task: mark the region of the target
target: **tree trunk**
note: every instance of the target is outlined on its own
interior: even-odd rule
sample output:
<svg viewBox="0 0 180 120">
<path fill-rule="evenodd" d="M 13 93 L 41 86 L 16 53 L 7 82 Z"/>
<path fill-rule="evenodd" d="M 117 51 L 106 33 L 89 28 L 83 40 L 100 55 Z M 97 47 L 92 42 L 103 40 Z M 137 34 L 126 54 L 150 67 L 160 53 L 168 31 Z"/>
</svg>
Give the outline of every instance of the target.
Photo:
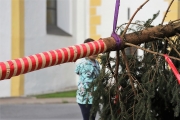
<svg viewBox="0 0 180 120">
<path fill-rule="evenodd" d="M 122 36 L 118 36 L 121 38 L 121 43 L 119 49 L 123 49 L 128 46 L 125 45 L 125 41 L 126 42 L 138 45 L 139 44 L 149 42 L 156 40 L 158 39 L 156 38 L 160 38 L 171 37 L 175 35 L 177 34 L 175 33 L 180 33 L 180 20 L 176 21 L 178 22 L 172 22 L 166 25 L 159 25 L 155 27 L 148 28 L 141 31 L 136 32 L 127 34 L 124 36 L 124 40 Z M 105 42 L 107 47 L 107 51 L 109 51 L 116 50 L 117 46 L 116 48 L 116 40 L 115 42 L 114 38 L 110 37 L 108 38 L 103 38 L 104 42 Z"/>
</svg>

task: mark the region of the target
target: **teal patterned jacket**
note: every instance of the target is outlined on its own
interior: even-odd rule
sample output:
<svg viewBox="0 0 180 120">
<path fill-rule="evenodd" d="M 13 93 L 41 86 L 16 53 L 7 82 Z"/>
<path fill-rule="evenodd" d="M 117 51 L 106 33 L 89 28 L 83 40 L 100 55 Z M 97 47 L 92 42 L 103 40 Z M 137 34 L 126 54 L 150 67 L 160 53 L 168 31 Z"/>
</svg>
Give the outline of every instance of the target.
<svg viewBox="0 0 180 120">
<path fill-rule="evenodd" d="M 92 97 L 91 93 L 92 91 L 87 91 L 88 88 L 92 81 L 96 79 L 100 72 L 100 68 L 99 64 L 97 60 L 94 61 L 96 62 L 92 62 L 90 59 L 86 58 L 81 59 L 81 63 L 80 61 L 76 66 L 75 73 L 79 75 L 78 85 L 78 89 L 76 95 L 76 99 L 77 103 L 82 104 L 86 104 L 88 101 L 88 104 L 92 104 L 93 97 Z M 93 91 L 94 89 L 95 89 L 94 87 Z"/>
</svg>

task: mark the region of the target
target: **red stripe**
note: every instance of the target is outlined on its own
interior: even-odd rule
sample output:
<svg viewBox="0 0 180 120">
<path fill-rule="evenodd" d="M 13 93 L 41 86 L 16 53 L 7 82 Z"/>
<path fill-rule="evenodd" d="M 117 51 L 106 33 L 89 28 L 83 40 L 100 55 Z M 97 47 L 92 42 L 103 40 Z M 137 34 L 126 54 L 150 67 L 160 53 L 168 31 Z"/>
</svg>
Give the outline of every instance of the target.
<svg viewBox="0 0 180 120">
<path fill-rule="evenodd" d="M 49 51 L 52 57 L 52 62 L 50 66 L 51 66 L 55 65 L 56 61 L 56 53 L 55 55 L 54 51 Z"/>
<path fill-rule="evenodd" d="M 34 57 L 35 56 L 29 56 L 30 59 L 32 63 L 32 67 L 30 71 L 34 71 L 36 67 L 36 61 Z"/>
<path fill-rule="evenodd" d="M 7 79 L 9 79 L 13 76 L 14 70 L 14 66 L 12 61 L 7 61 L 10 67 L 10 71 L 9 75 Z"/>
<path fill-rule="evenodd" d="M 64 54 L 64 62 L 63 63 L 67 62 L 68 58 L 68 51 L 64 48 L 62 48 L 62 50 Z"/>
<path fill-rule="evenodd" d="M 95 54 L 98 54 L 99 48 L 99 46 L 96 40 L 95 42 L 93 42 L 95 46 L 96 49 Z"/>
<path fill-rule="evenodd" d="M 68 47 L 70 51 L 70 58 L 68 62 L 72 62 L 75 55 L 75 53 L 73 47 Z"/>
<path fill-rule="evenodd" d="M 27 59 L 28 58 L 23 57 L 25 58 L 22 58 L 22 59 L 24 63 L 24 69 L 23 73 L 27 73 L 29 68 L 29 63 Z"/>
<path fill-rule="evenodd" d="M 22 69 L 22 65 L 19 59 L 16 59 L 15 61 L 17 65 L 17 71 L 16 75 L 19 75 L 20 74 Z M 13 64 L 12 66 L 14 66 Z"/>
<path fill-rule="evenodd" d="M 83 44 L 81 44 L 81 45 L 83 49 L 83 53 L 84 51 L 83 56 L 84 58 L 87 54 L 87 49 L 85 45 Z"/>
<path fill-rule="evenodd" d="M 1 78 L 2 80 L 5 79 L 7 70 L 6 67 L 6 65 L 2 62 L 0 62 L 0 66 L 2 70 L 2 74 Z"/>
<path fill-rule="evenodd" d="M 77 45 L 75 45 L 75 46 L 77 50 L 77 54 L 76 52 L 77 56 L 76 58 L 79 58 L 81 54 L 81 50 L 79 46 Z"/>
<path fill-rule="evenodd" d="M 37 70 L 41 68 L 42 66 L 42 58 L 40 54 L 36 54 L 37 60 L 38 58 L 38 62 L 37 65 L 38 63 Z"/>
<path fill-rule="evenodd" d="M 58 56 L 58 60 L 57 64 L 63 63 L 62 62 L 62 54 L 60 50 L 54 50 L 57 52 Z"/>
<path fill-rule="evenodd" d="M 99 40 L 100 45 L 101 49 L 100 53 L 104 52 L 105 46 L 105 45 L 103 41 L 104 40 Z"/>
<path fill-rule="evenodd" d="M 49 54 L 47 52 L 43 52 L 44 56 L 45 56 L 46 62 L 44 68 L 49 66 L 50 60 Z"/>
<path fill-rule="evenodd" d="M 94 50 L 94 48 L 92 44 L 94 43 L 89 42 L 88 44 L 90 48 L 90 52 L 89 56 L 91 56 L 93 54 Z"/>
</svg>

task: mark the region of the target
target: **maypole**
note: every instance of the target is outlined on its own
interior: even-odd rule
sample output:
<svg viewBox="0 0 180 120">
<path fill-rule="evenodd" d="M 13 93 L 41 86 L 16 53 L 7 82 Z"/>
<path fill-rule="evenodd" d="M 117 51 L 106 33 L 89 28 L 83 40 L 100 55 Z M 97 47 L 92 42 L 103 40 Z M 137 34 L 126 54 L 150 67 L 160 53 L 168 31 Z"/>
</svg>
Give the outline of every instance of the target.
<svg viewBox="0 0 180 120">
<path fill-rule="evenodd" d="M 32 55 L 25 57 L 7 61 L 3 62 L 0 62 L 0 80 L 9 79 L 14 76 L 16 76 L 37 70 L 56 65 L 69 62 L 73 62 L 80 58 L 81 58 L 92 55 L 101 53 L 106 52 L 124 49 L 125 47 L 129 47 L 127 43 L 135 44 L 135 45 L 156 40 L 158 40 L 154 38 L 159 38 L 170 37 L 176 35 L 176 33 L 180 33 L 180 21 L 178 20 L 179 21 L 168 23 L 170 24 L 165 25 L 161 25 L 143 30 L 138 32 L 128 34 L 124 35 L 123 39 L 122 36 L 117 36 L 122 40 L 120 45 L 117 40 L 114 39 L 114 37 L 102 38 L 104 39 L 97 40 L 93 42 L 81 44 L 55 50 L 53 50 Z M 140 36 L 138 35 L 141 34 Z"/>
<path fill-rule="evenodd" d="M 22 74 L 37 70 L 52 66 L 68 62 L 73 62 L 80 58 L 88 56 L 95 54 L 98 54 L 106 51 L 106 46 L 103 41 L 104 40 L 99 40 L 97 41 L 88 43 L 72 46 L 65 48 L 58 49 L 40 53 L 21 58 L 16 59 L 7 61 L 5 62 L 0 62 L 0 80 L 12 78 L 10 77 L 15 76 Z"/>
</svg>

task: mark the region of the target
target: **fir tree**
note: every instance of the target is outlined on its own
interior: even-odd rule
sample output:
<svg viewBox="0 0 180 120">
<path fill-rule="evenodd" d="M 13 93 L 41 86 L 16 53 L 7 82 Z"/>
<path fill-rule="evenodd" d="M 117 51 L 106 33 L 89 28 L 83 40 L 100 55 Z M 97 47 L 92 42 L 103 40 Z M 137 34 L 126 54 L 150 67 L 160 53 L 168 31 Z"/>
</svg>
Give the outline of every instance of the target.
<svg viewBox="0 0 180 120">
<path fill-rule="evenodd" d="M 180 120 L 180 86 L 177 81 L 177 80 L 168 64 L 167 64 L 163 55 L 164 54 L 175 57 L 172 61 L 177 69 L 180 70 L 180 62 L 178 58 L 180 57 L 180 35 L 177 33 L 175 37 L 154 38 L 154 41 L 150 42 L 143 43 L 145 51 L 143 56 L 137 56 L 137 46 L 133 53 L 128 55 L 119 49 L 115 58 L 110 57 L 109 53 L 105 53 L 100 56 L 100 59 L 102 67 L 101 73 L 94 83 L 91 84 L 91 87 L 97 86 L 96 90 L 92 93 L 94 97 L 94 101 L 92 111 L 98 111 L 101 120 Z M 142 34 L 138 31 L 145 29 L 149 27 L 153 27 L 151 24 L 156 17 L 158 17 L 159 12 L 157 12 L 153 17 L 144 22 L 140 21 L 134 23 L 129 27 L 128 32 L 132 32 L 137 33 L 138 37 Z M 124 24 L 118 28 L 120 35 L 125 31 Z M 121 52 L 121 54 L 118 53 Z"/>
</svg>

